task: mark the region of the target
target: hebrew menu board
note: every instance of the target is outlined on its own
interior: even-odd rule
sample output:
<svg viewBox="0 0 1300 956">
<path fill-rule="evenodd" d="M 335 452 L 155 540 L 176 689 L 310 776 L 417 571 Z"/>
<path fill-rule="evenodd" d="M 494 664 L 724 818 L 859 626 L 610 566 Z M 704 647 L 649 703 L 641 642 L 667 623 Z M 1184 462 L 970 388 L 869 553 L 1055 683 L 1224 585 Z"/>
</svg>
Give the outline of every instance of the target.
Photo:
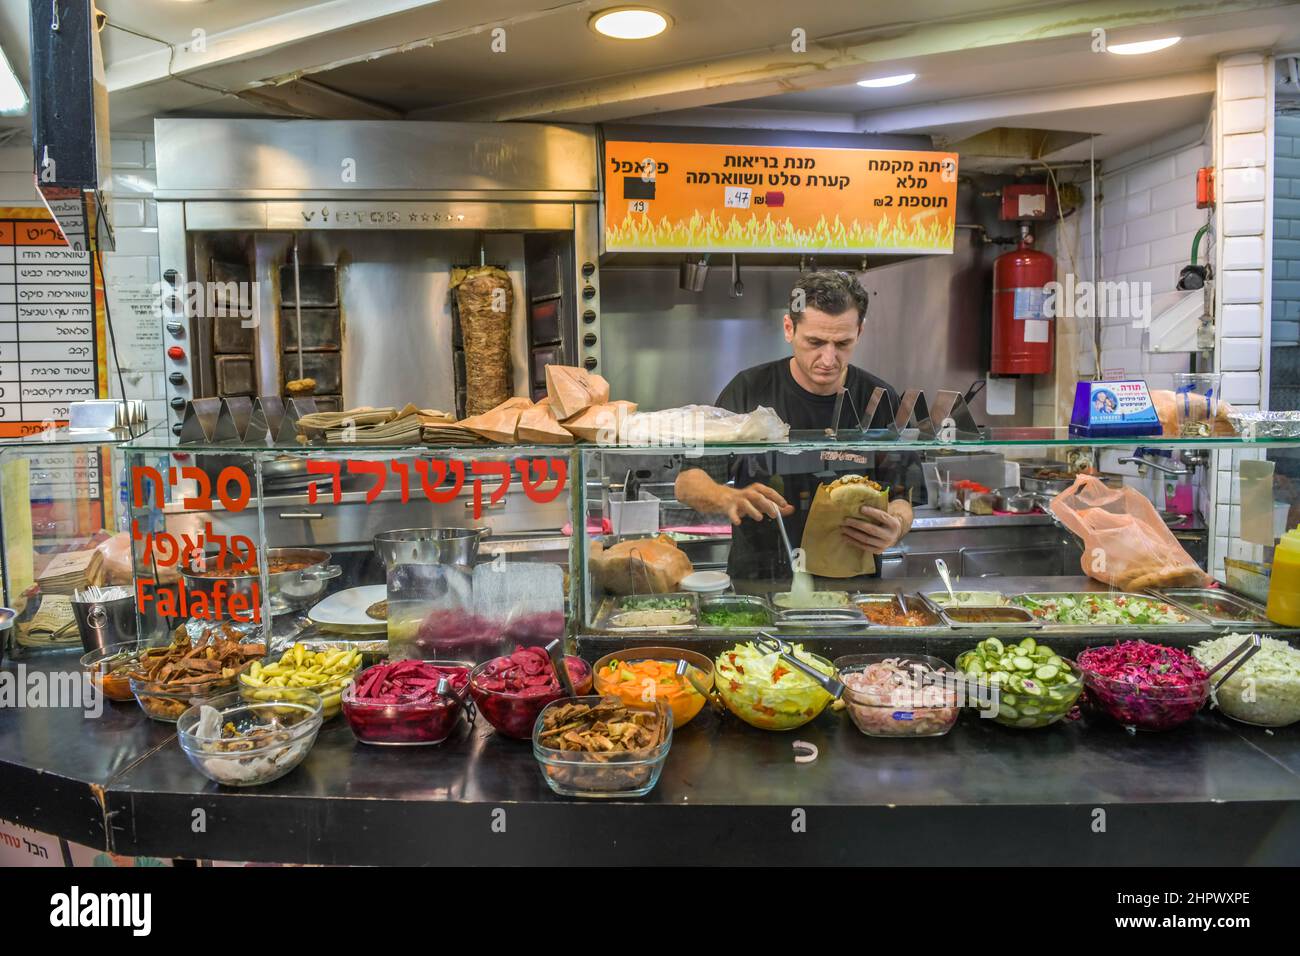
<svg viewBox="0 0 1300 956">
<path fill-rule="evenodd" d="M 690 252 L 765 252 L 905 254 L 947 254 L 953 250 L 958 157 L 955 153 L 904 150 L 606 141 L 604 156 L 604 238 L 607 251 Z"/>
<path fill-rule="evenodd" d="M 15 438 L 35 434 L 53 425 L 66 423 L 71 402 L 106 396 L 107 386 L 103 292 L 90 253 L 74 251 L 44 209 L 0 207 L 0 438 Z"/>
</svg>

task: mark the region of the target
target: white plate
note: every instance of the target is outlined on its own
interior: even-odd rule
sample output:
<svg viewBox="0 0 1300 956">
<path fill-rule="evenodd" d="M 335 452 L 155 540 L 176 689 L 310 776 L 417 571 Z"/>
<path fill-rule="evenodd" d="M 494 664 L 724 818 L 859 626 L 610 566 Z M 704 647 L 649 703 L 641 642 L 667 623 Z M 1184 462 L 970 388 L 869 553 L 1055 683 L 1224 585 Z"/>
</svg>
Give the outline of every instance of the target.
<svg viewBox="0 0 1300 956">
<path fill-rule="evenodd" d="M 730 586 L 731 580 L 727 573 L 720 571 L 701 571 L 690 574 L 681 580 L 680 585 L 682 590 L 700 593 L 713 593 L 726 590 Z"/>
<path fill-rule="evenodd" d="M 366 609 L 381 601 L 387 600 L 387 586 L 381 584 L 351 588 L 331 594 L 310 609 L 308 616 L 312 622 L 323 628 L 359 633 L 377 633 L 386 631 L 388 622 L 368 616 Z"/>
</svg>

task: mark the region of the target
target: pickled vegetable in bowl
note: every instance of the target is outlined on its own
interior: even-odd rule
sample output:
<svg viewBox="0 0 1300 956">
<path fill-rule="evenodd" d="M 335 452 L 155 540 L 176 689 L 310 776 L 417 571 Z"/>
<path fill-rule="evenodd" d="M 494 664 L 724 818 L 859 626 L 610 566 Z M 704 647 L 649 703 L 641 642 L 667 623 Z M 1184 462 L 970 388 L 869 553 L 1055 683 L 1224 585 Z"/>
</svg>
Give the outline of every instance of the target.
<svg viewBox="0 0 1300 956">
<path fill-rule="evenodd" d="M 1277 638 L 1262 636 L 1260 649 L 1218 687 L 1212 691 L 1212 703 L 1226 715 L 1241 722 L 1263 727 L 1284 727 L 1300 721 L 1300 650 Z M 1244 638 L 1240 633 L 1202 642 L 1192 648 L 1193 655 L 1207 668 L 1214 666 L 1240 644 Z"/>
<path fill-rule="evenodd" d="M 536 717 L 547 704 L 566 696 L 559 679 L 544 649 L 536 647 L 517 648 L 511 655 L 495 658 L 478 665 L 470 675 L 470 692 L 479 710 L 498 733 L 518 739 L 531 739 Z M 566 656 L 564 660 L 570 679 L 579 695 L 587 693 L 592 687 L 592 674 L 588 664 L 579 657 Z"/>
<path fill-rule="evenodd" d="M 673 714 L 674 726 L 680 728 L 694 718 L 703 708 L 714 683 L 714 666 L 710 659 L 694 651 L 668 647 L 641 647 L 612 653 L 598 660 L 594 667 L 594 690 L 600 695 L 614 695 L 632 707 L 660 701 L 668 705 Z M 687 670 L 679 676 L 676 671 L 681 661 L 687 661 Z"/>
<path fill-rule="evenodd" d="M 1078 665 L 1082 669 L 1089 702 L 1115 721 L 1130 728 L 1152 731 L 1169 730 L 1192 719 L 1208 698 L 1210 685 L 1206 670 L 1193 656 L 1177 648 L 1140 641 L 1128 641 L 1109 646 L 1090 648 L 1079 655 Z"/>
<path fill-rule="evenodd" d="M 955 724 L 960 712 L 955 671 L 940 659 L 922 655 L 897 655 L 874 653 L 840 657 L 833 663 L 845 687 L 844 698 L 852 722 L 865 735 L 887 737 L 919 737 L 942 736 Z"/>
<path fill-rule="evenodd" d="M 997 687 L 997 709 L 991 716 L 997 723 L 1028 730 L 1045 727 L 1066 717 L 1073 708 L 1083 689 L 1082 673 L 1073 662 L 1058 655 L 1048 646 L 1028 636 L 1018 643 L 1005 643 L 996 637 L 990 637 L 957 657 L 957 666 L 971 682 L 986 682 L 990 688 Z M 991 692 L 987 707 L 980 707 L 983 712 L 993 711 Z"/>
<path fill-rule="evenodd" d="M 750 643 L 741 643 L 719 655 L 716 661 L 716 683 L 719 694 L 732 713 L 756 728 L 778 731 L 795 729 L 816 718 L 833 698 L 808 676 L 788 665 L 776 654 L 766 654 Z M 834 675 L 834 667 L 828 660 L 804 650 L 801 644 L 795 644 L 792 649 L 795 657 L 830 677 Z"/>
</svg>

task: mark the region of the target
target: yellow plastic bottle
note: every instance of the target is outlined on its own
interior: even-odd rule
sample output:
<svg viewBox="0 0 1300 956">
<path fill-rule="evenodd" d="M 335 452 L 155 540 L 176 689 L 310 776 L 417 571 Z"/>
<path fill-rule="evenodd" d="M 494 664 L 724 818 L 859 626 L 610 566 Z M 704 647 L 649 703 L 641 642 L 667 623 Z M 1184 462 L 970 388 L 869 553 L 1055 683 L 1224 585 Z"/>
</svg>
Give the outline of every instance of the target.
<svg viewBox="0 0 1300 956">
<path fill-rule="evenodd" d="M 1268 617 L 1277 623 L 1293 627 L 1300 626 L 1300 527 L 1286 532 L 1275 549 L 1270 580 L 1267 608 Z"/>
</svg>

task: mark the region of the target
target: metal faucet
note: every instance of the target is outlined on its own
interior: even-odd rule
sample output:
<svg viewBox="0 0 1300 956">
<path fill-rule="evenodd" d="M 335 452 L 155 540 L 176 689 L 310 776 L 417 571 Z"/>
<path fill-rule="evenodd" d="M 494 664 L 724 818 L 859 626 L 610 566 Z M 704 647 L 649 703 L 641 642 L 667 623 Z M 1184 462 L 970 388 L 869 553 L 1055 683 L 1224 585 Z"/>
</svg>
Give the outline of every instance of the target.
<svg viewBox="0 0 1300 956">
<path fill-rule="evenodd" d="M 1117 458 L 1117 464 L 1135 463 L 1140 467 L 1149 466 L 1167 475 L 1174 476 L 1185 476 L 1191 473 L 1186 466 L 1178 467 L 1170 466 L 1154 460 L 1149 460 L 1140 455 Z"/>
</svg>

